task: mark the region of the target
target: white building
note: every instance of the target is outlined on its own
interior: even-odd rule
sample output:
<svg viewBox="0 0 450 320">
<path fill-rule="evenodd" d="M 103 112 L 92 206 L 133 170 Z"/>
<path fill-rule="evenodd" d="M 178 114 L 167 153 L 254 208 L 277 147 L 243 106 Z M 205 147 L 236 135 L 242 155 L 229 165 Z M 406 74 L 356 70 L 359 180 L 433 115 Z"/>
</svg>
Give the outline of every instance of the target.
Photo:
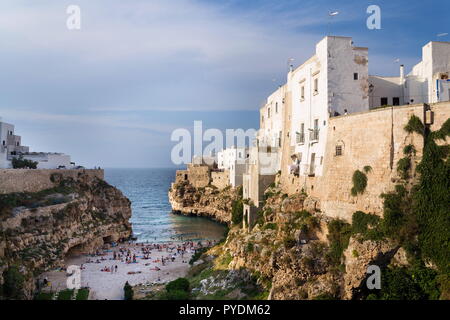
<svg viewBox="0 0 450 320">
<path fill-rule="evenodd" d="M 291 139 L 293 166 L 298 166 L 297 172 L 301 175 L 316 176 L 322 175 L 328 124 L 329 117 L 369 110 L 368 57 L 368 48 L 354 47 L 352 38 L 346 37 L 327 36 L 316 45 L 316 54 L 287 75 L 287 89 L 292 95 Z"/>
<path fill-rule="evenodd" d="M 242 185 L 243 179 L 243 175 L 246 169 L 246 164 L 249 157 L 249 152 L 248 148 L 242 148 L 232 147 L 221 151 L 217 153 L 218 164 L 218 168 L 222 170 L 229 171 L 229 183 L 232 187 L 236 187 Z"/>
<path fill-rule="evenodd" d="M 440 102 L 450 100 L 450 42 L 430 42 L 422 48 L 422 61 L 413 67 L 411 72 L 405 76 L 404 65 L 400 66 L 400 73 L 398 77 L 369 76 L 370 107 L 373 108 L 386 105 L 397 105 Z"/>
<path fill-rule="evenodd" d="M 68 169 L 72 168 L 76 165 L 71 162 L 70 156 L 60 153 L 29 152 L 29 147 L 23 146 L 21 144 L 21 137 L 14 134 L 14 125 L 2 122 L 0 118 L 0 168 L 5 169 L 12 168 L 12 159 L 20 156 L 26 159 L 38 162 L 37 169 L 53 169 L 64 168 Z"/>
<path fill-rule="evenodd" d="M 71 162 L 71 156 L 60 153 L 52 153 L 36 152 L 32 152 L 23 154 L 23 158 L 29 160 L 33 161 L 38 162 L 37 169 L 72 169 L 76 164 Z"/>
</svg>

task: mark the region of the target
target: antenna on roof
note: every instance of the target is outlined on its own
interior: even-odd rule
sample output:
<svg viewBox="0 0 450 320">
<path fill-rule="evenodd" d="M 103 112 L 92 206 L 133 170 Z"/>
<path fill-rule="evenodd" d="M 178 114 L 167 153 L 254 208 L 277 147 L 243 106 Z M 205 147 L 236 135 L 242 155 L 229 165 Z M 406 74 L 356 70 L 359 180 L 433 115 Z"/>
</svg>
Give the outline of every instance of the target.
<svg viewBox="0 0 450 320">
<path fill-rule="evenodd" d="M 331 35 L 331 24 L 333 20 L 333 17 L 337 16 L 340 12 L 338 11 L 330 11 L 328 14 L 330 18 L 329 20 L 328 27 L 329 31 L 328 29 L 328 35 Z"/>
<path fill-rule="evenodd" d="M 295 61 L 295 59 L 293 58 L 289 58 L 287 62 L 289 72 L 292 71 L 293 71 L 293 61 Z"/>
<path fill-rule="evenodd" d="M 449 33 L 440 33 L 436 35 L 438 39 L 439 38 L 445 37 L 449 35 Z"/>
</svg>

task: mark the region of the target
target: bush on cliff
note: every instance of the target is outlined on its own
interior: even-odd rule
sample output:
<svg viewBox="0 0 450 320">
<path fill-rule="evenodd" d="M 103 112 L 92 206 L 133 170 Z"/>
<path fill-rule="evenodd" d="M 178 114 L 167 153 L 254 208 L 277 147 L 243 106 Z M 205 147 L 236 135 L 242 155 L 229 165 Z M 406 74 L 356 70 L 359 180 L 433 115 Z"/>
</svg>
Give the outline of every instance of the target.
<svg viewBox="0 0 450 320">
<path fill-rule="evenodd" d="M 363 194 L 367 186 L 368 179 L 365 173 L 360 171 L 361 170 L 356 170 L 353 175 L 352 179 L 353 185 L 351 192 L 352 196 L 356 196 L 359 194 Z"/>
<path fill-rule="evenodd" d="M 164 297 L 167 300 L 188 300 L 190 297 L 190 285 L 189 281 L 185 278 L 179 278 L 175 280 L 168 283 L 165 288 L 166 290 Z"/>
<path fill-rule="evenodd" d="M 243 217 L 243 203 L 242 199 L 238 200 L 233 201 L 232 206 L 232 222 L 234 225 L 238 225 L 242 223 Z"/>
<path fill-rule="evenodd" d="M 4 282 L 2 288 L 2 295 L 7 299 L 15 300 L 19 300 L 23 299 L 23 291 L 25 282 L 25 278 L 23 274 L 19 270 L 19 268 L 15 266 L 11 266 L 11 267 L 7 269 L 3 272 L 3 276 Z"/>
<path fill-rule="evenodd" d="M 327 236 L 330 243 L 330 247 L 327 256 L 330 264 L 337 266 L 341 264 L 341 259 L 344 251 L 348 246 L 351 235 L 351 225 L 341 220 L 336 219 L 331 221 L 328 225 L 329 234 Z"/>
<path fill-rule="evenodd" d="M 124 286 L 124 300 L 133 300 L 133 298 L 134 294 L 132 286 L 127 281 L 125 285 Z"/>
</svg>

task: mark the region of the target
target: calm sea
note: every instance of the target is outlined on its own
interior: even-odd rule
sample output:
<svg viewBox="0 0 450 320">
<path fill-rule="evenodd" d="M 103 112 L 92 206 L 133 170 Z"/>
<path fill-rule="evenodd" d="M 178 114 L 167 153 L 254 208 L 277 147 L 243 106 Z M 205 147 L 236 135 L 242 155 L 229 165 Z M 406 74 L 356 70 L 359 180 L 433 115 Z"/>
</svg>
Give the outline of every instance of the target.
<svg viewBox="0 0 450 320">
<path fill-rule="evenodd" d="M 205 218 L 195 217 L 187 217 L 172 214 L 170 205 L 167 194 L 171 184 L 174 180 L 175 176 L 175 169 L 105 169 L 105 178 L 107 182 L 121 190 L 132 202 L 132 216 L 131 220 L 134 234 L 138 239 L 139 242 L 151 241 L 152 242 L 162 242 L 169 241 L 175 238 L 183 237 L 183 239 L 204 240 L 217 240 L 222 238 L 225 228 L 221 225 Z"/>
</svg>

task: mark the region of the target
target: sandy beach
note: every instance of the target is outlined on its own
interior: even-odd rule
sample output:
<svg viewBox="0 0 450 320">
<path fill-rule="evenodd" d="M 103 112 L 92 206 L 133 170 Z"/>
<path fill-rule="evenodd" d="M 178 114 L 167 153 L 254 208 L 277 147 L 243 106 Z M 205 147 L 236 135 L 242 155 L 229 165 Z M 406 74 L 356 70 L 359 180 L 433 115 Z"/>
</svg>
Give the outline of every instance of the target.
<svg viewBox="0 0 450 320">
<path fill-rule="evenodd" d="M 189 261 L 195 250 L 208 243 L 204 241 L 202 245 L 197 242 L 174 242 L 163 244 L 136 244 L 132 243 L 120 244 L 101 248 L 94 253 L 76 255 L 69 257 L 65 260 L 66 267 L 73 265 L 81 266 L 81 286 L 90 288 L 90 300 L 122 300 L 124 296 L 124 285 L 128 281 L 130 285 L 163 284 L 184 276 L 189 268 Z M 46 278 L 50 283 L 46 290 L 59 291 L 66 289 L 67 276 L 65 270 L 55 270 L 41 274 L 40 279 Z"/>
</svg>

